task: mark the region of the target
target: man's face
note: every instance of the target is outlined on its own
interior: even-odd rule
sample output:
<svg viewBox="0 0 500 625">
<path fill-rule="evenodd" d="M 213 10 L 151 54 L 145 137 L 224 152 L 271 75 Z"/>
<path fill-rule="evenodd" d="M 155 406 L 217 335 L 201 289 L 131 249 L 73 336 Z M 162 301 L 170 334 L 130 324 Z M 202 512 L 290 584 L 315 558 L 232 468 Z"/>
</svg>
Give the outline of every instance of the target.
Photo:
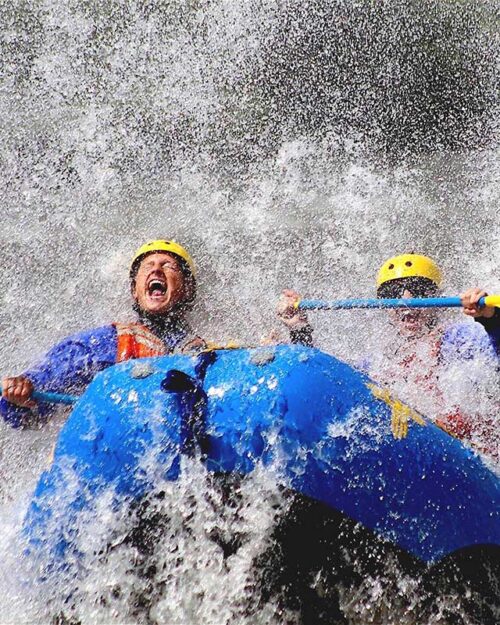
<svg viewBox="0 0 500 625">
<path fill-rule="evenodd" d="M 178 304 L 186 299 L 185 288 L 185 279 L 179 262 L 176 256 L 165 252 L 150 253 L 141 261 L 135 279 L 135 283 L 132 290 L 132 294 L 139 307 L 145 312 L 155 315 L 162 315 L 168 313 Z"/>
<path fill-rule="evenodd" d="M 423 336 L 427 333 L 435 326 L 438 319 L 438 314 L 435 309 L 409 309 L 402 308 L 389 311 L 389 317 L 392 324 L 396 327 L 398 332 L 408 338 L 418 338 Z M 377 297 L 382 298 L 394 299 L 423 298 L 434 297 L 438 295 L 438 288 L 436 284 L 429 279 L 417 276 L 412 277 L 402 278 L 389 281 L 381 285 L 377 291 Z"/>
<path fill-rule="evenodd" d="M 389 311 L 391 321 L 397 328 L 399 333 L 409 337 L 419 337 L 426 333 L 434 326 L 436 318 L 436 311 L 433 309 L 396 309 Z M 400 296 L 404 299 L 408 299 L 416 296 L 406 288 Z"/>
</svg>

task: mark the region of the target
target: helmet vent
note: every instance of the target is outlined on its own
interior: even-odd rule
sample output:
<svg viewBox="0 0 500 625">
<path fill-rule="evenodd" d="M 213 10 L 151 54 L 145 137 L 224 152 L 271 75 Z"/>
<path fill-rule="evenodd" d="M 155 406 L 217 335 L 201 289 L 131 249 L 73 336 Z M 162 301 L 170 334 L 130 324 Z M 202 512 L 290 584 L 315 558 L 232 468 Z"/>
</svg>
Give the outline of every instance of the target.
<svg viewBox="0 0 500 625">
<path fill-rule="evenodd" d="M 389 268 L 389 270 L 395 269 L 394 268 L 394 264 L 391 263 L 388 268 Z"/>
<path fill-rule="evenodd" d="M 412 262 L 410 261 L 406 261 L 405 264 L 407 267 L 411 267 L 412 266 Z"/>
</svg>

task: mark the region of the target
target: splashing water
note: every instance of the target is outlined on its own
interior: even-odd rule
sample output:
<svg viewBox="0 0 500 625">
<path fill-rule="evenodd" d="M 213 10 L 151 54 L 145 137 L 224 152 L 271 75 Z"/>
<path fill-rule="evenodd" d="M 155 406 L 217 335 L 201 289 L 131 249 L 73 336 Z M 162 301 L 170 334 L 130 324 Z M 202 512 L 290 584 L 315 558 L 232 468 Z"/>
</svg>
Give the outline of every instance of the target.
<svg viewBox="0 0 500 625">
<path fill-rule="evenodd" d="M 372 297 L 377 267 L 390 255 L 412 249 L 437 257 L 445 273 L 445 291 L 451 295 L 476 284 L 499 293 L 498 260 L 500 249 L 498 127 L 498 36 L 495 3 L 486 1 L 390 2 L 306 0 L 174 0 L 163 3 L 110 0 L 38 0 L 1 5 L 1 193 L 3 208 L 0 251 L 3 270 L 0 365 L 3 373 L 19 372 L 60 338 L 80 329 L 127 318 L 130 307 L 127 280 L 128 259 L 138 245 L 149 238 L 172 237 L 189 247 L 199 267 L 199 302 L 191 318 L 198 333 L 210 339 L 255 344 L 275 326 L 274 307 L 280 290 L 289 285 L 308 297 Z M 131 607 L 143 590 L 153 623 L 292 623 L 297 616 L 270 602 L 265 606 L 252 605 L 251 564 L 264 550 L 280 508 L 278 492 L 260 474 L 250 479 L 234 509 L 220 504 L 220 492 L 193 466 L 158 506 L 171 514 L 165 531 L 169 539 L 155 549 L 157 590 L 133 570 L 134 546 L 119 543 L 98 568 L 93 546 L 85 563 L 90 573 L 74 598 L 75 616 L 92 625 L 138 619 Z M 40 430 L 19 432 L 0 427 L 1 554 L 9 570 L 15 570 L 19 547 L 14 536 L 64 417 Z M 412 602 L 418 603 L 416 580 L 398 576 L 396 565 L 384 582 L 366 578 L 356 591 L 346 588 L 340 602 L 349 623 L 412 622 Z M 387 338 L 387 318 L 384 312 L 337 312 L 312 316 L 317 346 L 355 364 Z M 498 410 L 490 391 L 499 381 L 478 362 L 473 369 L 449 371 L 442 381 L 450 398 L 496 429 Z M 55 592 L 53 602 L 32 598 L 4 572 L 0 589 L 12 609 L 0 613 L 2 622 L 40 622 L 65 609 Z M 98 501 L 99 521 L 87 531 L 103 543 L 118 539 L 124 519 Z M 209 535 L 214 526 L 248 536 L 243 548 L 229 557 Z M 429 623 L 446 623 L 457 597 L 444 598 Z"/>
</svg>

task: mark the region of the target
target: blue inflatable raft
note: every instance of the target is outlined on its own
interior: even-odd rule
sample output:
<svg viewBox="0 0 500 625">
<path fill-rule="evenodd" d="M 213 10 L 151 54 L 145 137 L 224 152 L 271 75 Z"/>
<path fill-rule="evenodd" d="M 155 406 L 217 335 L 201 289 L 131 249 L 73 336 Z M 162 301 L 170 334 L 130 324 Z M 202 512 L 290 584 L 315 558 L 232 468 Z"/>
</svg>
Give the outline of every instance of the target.
<svg viewBox="0 0 500 625">
<path fill-rule="evenodd" d="M 25 521 L 25 531 L 33 548 L 48 550 L 63 560 L 71 543 L 72 517 L 90 504 L 96 495 L 112 485 L 116 494 L 138 500 L 154 488 L 154 475 L 177 480 L 183 454 L 198 454 L 210 473 L 247 475 L 259 464 L 269 467 L 284 486 L 343 515 L 425 564 L 432 564 L 460 550 L 500 546 L 500 494 L 498 477 L 469 449 L 373 383 L 368 377 L 332 356 L 307 347 L 279 346 L 270 348 L 220 350 L 189 357 L 184 355 L 129 361 L 99 373 L 75 407 L 60 434 L 51 468 L 42 475 Z"/>
</svg>

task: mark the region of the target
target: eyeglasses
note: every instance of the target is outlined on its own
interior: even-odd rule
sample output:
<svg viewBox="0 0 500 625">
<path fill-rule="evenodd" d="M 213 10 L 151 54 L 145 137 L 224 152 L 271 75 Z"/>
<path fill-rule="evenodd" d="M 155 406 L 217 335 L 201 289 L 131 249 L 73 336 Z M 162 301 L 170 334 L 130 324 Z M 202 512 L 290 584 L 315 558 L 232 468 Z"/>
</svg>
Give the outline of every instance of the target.
<svg viewBox="0 0 500 625">
<path fill-rule="evenodd" d="M 417 277 L 411 277 L 409 278 L 402 278 L 388 281 L 380 286 L 377 291 L 377 297 L 383 299 L 399 299 L 403 297 L 406 290 L 415 298 L 425 298 L 435 296 L 438 292 L 438 288 L 436 284 L 427 278 Z"/>
</svg>

